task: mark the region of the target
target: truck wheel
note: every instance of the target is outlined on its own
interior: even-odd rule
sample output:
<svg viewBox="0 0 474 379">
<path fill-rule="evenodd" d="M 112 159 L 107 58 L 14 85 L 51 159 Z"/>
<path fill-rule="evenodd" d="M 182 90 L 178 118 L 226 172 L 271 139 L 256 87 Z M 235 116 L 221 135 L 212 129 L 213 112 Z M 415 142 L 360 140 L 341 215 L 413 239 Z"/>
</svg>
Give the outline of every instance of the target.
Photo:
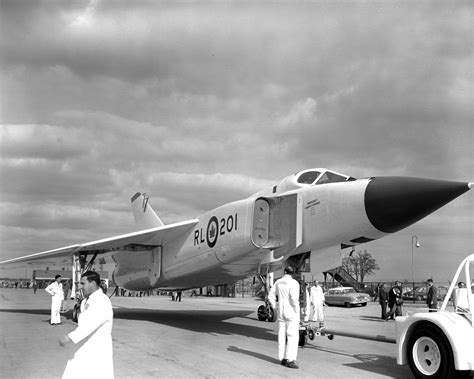
<svg viewBox="0 0 474 379">
<path fill-rule="evenodd" d="M 433 325 L 426 324 L 419 327 L 415 330 L 410 338 L 407 351 L 408 361 L 412 372 L 416 378 L 454 378 L 457 374 L 455 370 L 452 350 L 448 340 L 442 331 Z"/>
<path fill-rule="evenodd" d="M 264 321 L 266 320 L 268 316 L 266 306 L 264 305 L 262 305 L 258 307 L 257 316 L 259 321 Z"/>
<path fill-rule="evenodd" d="M 352 305 L 348 302 L 344 303 L 344 304 L 346 308 L 350 308 L 351 306 Z"/>
</svg>

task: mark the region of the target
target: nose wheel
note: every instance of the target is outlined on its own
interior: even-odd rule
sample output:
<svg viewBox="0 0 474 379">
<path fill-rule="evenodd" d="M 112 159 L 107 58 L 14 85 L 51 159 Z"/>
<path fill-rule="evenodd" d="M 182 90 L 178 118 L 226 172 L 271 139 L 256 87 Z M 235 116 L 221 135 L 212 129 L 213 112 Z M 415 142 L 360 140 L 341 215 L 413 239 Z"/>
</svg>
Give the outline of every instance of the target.
<svg viewBox="0 0 474 379">
<path fill-rule="evenodd" d="M 274 322 L 276 318 L 276 316 L 274 310 L 266 300 L 266 304 L 264 305 L 259 306 L 257 312 L 258 320 L 261 321 L 265 321 Z"/>
</svg>

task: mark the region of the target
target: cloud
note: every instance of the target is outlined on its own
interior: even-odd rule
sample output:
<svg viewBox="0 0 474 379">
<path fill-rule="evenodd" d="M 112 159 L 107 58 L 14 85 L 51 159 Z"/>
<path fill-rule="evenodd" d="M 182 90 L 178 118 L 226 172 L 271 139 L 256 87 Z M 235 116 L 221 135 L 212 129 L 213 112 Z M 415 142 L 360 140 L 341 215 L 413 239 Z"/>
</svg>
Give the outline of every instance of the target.
<svg viewBox="0 0 474 379">
<path fill-rule="evenodd" d="M 2 98 L 0 105 L 0 194 L 2 254 L 19 255 L 43 248 L 54 248 L 73 241 L 96 239 L 135 228 L 129 212 L 129 197 L 137 191 L 149 192 L 151 202 L 165 222 L 182 221 L 229 201 L 238 200 L 298 170 L 313 167 L 327 167 L 353 176 L 400 175 L 467 180 L 473 164 L 471 24 L 468 4 L 382 4 L 374 8 L 365 4 L 300 3 L 296 5 L 235 3 L 183 4 L 142 1 L 132 3 L 89 1 L 76 2 L 26 1 L 2 1 L 2 21 L 0 71 Z M 449 218 L 456 224 L 472 219 L 472 197 L 467 196 L 446 213 L 432 215 L 430 223 Z M 463 242 L 471 237 L 462 228 Z M 22 241 L 22 232 L 32 237 Z M 428 233 L 431 223 L 421 231 Z"/>
</svg>

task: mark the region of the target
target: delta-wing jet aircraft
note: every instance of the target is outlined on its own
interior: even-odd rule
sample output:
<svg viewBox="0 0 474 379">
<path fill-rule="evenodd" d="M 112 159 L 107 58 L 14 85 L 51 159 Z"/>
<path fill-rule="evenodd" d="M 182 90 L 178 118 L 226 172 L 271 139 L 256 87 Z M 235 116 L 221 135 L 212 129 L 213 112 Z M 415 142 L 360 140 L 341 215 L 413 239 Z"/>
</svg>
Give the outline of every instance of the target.
<svg viewBox="0 0 474 379">
<path fill-rule="evenodd" d="M 301 171 L 286 177 L 278 183 L 247 198 L 223 205 L 188 221 L 165 225 L 155 213 L 144 194 L 136 193 L 131 199 L 134 218 L 139 231 L 86 243 L 74 245 L 0 262 L 0 265 L 37 264 L 72 262 L 74 279 L 78 280 L 81 271 L 89 268 L 97 255 L 111 254 L 116 264 L 113 276 L 116 285 L 130 290 L 169 289 L 186 289 L 228 283 L 257 274 L 258 270 L 270 272 L 288 262 L 296 266 L 310 255 L 311 266 L 323 271 L 340 265 L 341 249 L 368 242 L 398 231 L 416 222 L 472 188 L 474 183 L 459 182 L 403 177 L 374 177 L 358 179 L 322 168 Z"/>
</svg>

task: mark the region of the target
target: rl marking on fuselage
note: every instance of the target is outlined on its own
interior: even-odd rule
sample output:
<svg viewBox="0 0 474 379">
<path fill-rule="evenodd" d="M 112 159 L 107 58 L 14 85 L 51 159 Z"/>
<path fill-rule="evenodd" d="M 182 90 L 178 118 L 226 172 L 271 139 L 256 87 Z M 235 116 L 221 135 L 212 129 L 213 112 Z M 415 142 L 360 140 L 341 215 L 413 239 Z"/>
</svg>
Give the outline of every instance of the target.
<svg viewBox="0 0 474 379">
<path fill-rule="evenodd" d="M 207 227 L 205 234 L 202 227 L 194 231 L 194 246 L 207 242 L 207 244 L 210 248 L 214 247 L 217 242 L 218 236 L 222 236 L 226 234 L 238 230 L 238 213 L 221 218 L 219 221 L 216 216 L 212 216 L 209 221 Z"/>
</svg>

